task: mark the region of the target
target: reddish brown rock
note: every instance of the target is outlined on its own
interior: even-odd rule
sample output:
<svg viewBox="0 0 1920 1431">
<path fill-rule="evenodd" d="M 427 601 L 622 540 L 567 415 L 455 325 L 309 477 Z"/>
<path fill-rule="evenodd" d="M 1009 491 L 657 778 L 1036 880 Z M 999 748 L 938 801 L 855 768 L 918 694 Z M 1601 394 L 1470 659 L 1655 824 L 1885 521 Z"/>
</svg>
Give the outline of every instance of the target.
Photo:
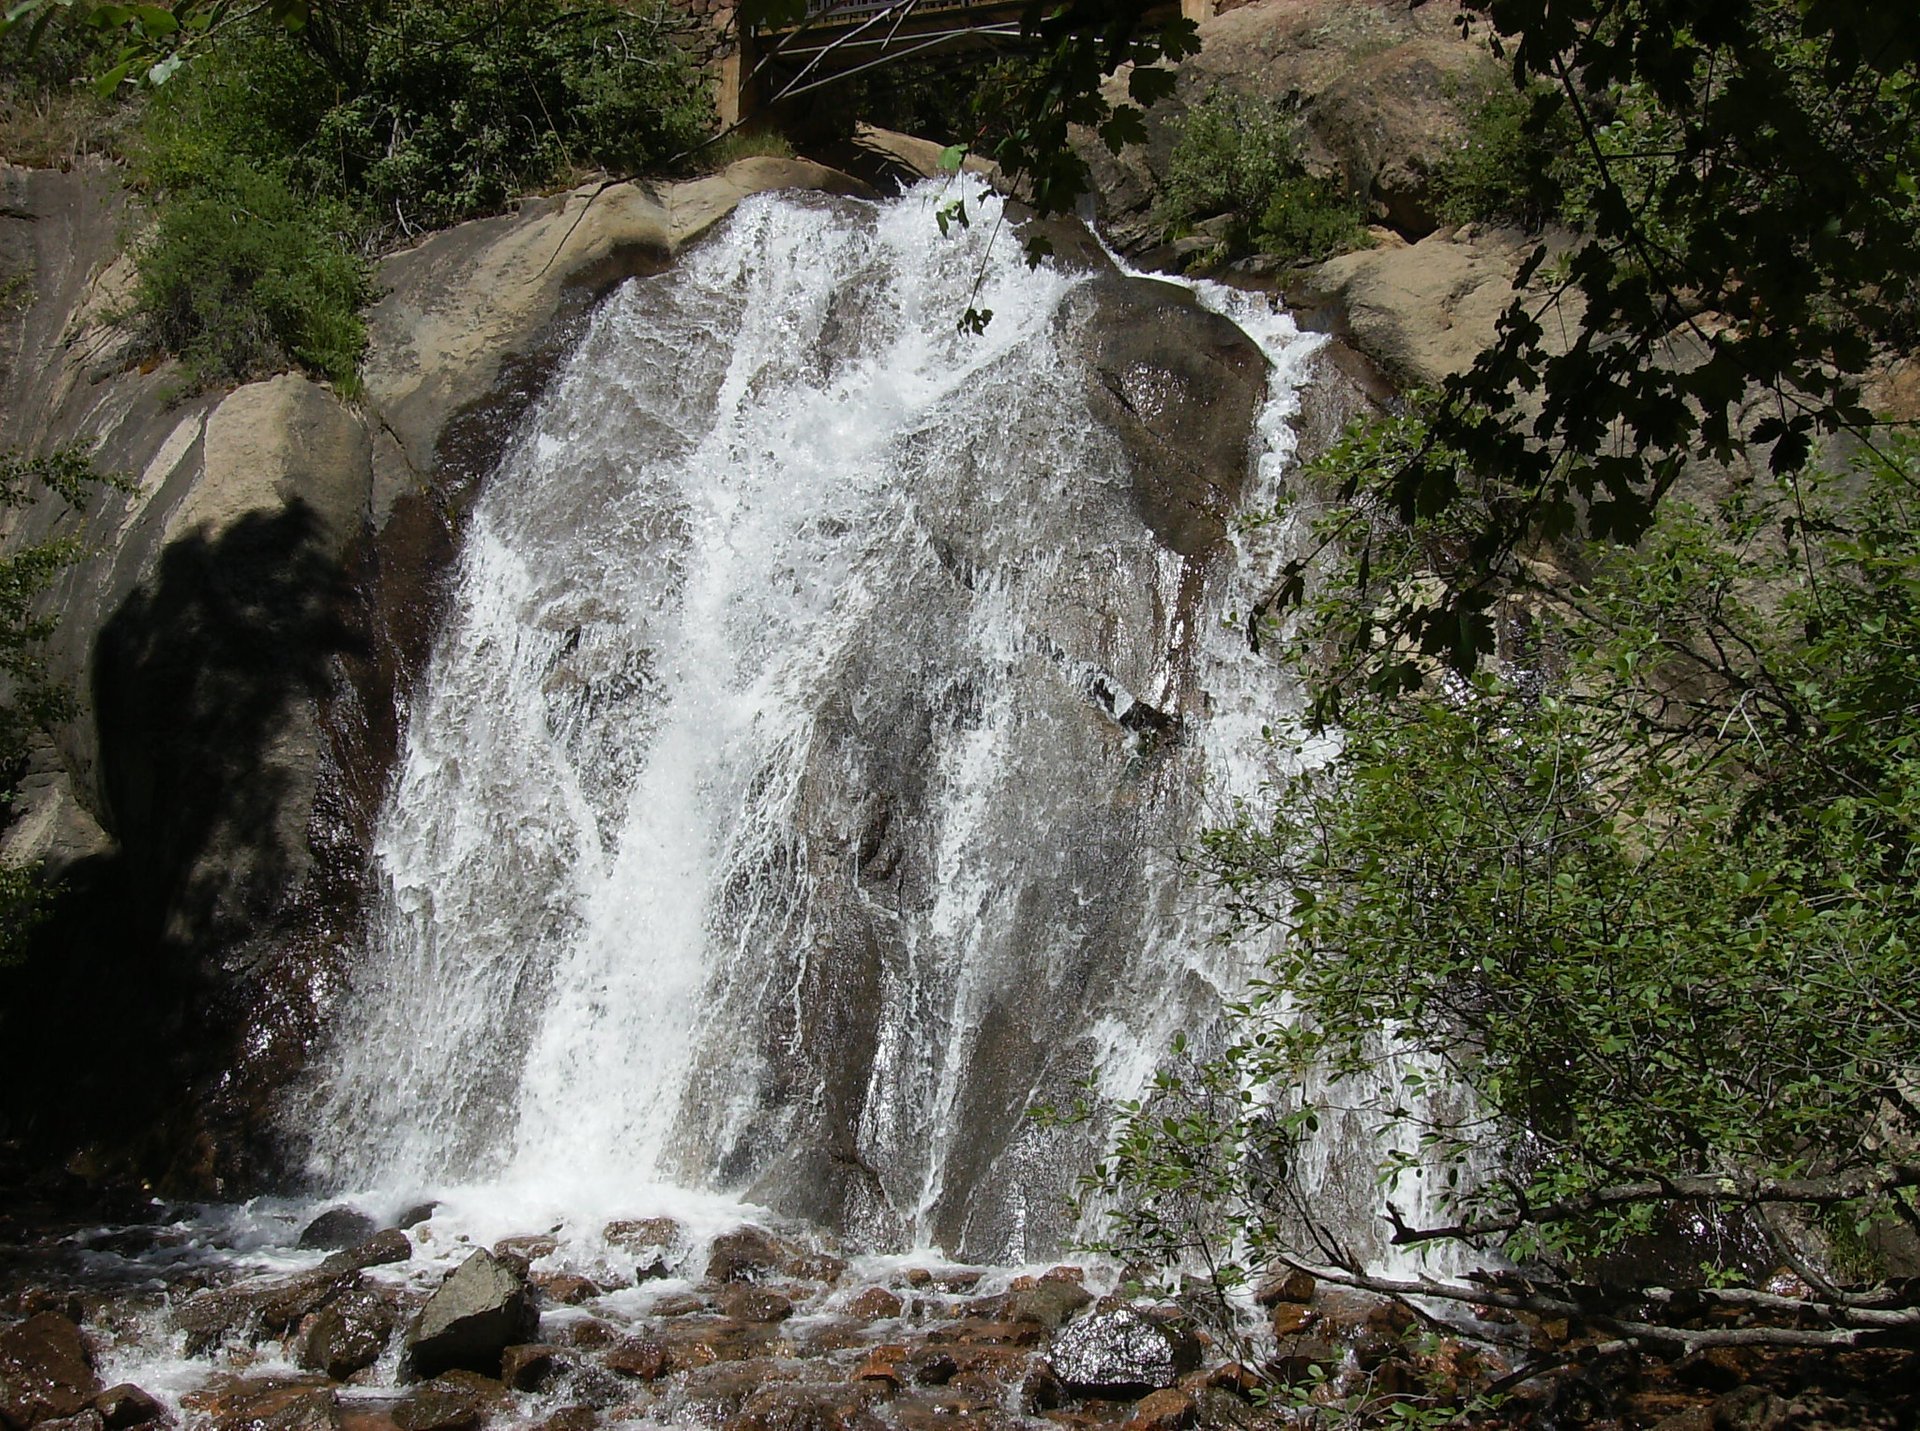
<svg viewBox="0 0 1920 1431">
<path fill-rule="evenodd" d="M 52 1311 L 38 1313 L 0 1332 L 0 1417 L 17 1427 L 27 1427 L 42 1421 L 74 1416 L 87 1409 L 103 1388 L 93 1368 L 91 1353 L 73 1320 Z"/>
<path fill-rule="evenodd" d="M 562 1325 L 559 1338 L 564 1344 L 584 1348 L 605 1347 L 621 1341 L 621 1333 L 608 1323 L 592 1318 L 582 1318 Z"/>
<path fill-rule="evenodd" d="M 1165 1388 L 1151 1393 L 1136 1404 L 1133 1415 L 1126 1424 L 1124 1431 L 1182 1431 L 1193 1424 L 1195 1417 L 1195 1402 L 1187 1393 L 1174 1388 Z"/>
<path fill-rule="evenodd" d="M 1047 1328 L 1036 1322 L 1006 1322 L 964 1318 L 930 1329 L 926 1340 L 931 1343 L 945 1342 L 1023 1346 L 1035 1345 L 1047 1339 Z"/>
<path fill-rule="evenodd" d="M 611 1245 L 637 1255 L 653 1252 L 668 1252 L 679 1246 L 682 1240 L 681 1226 L 669 1216 L 641 1219 L 624 1219 L 608 1223 L 603 1230 L 603 1237 Z"/>
<path fill-rule="evenodd" d="M 436 1377 L 416 1387 L 393 1408 L 393 1418 L 401 1431 L 461 1431 L 479 1424 L 494 1410 L 506 1401 L 506 1391 L 501 1383 L 469 1371 L 456 1370 Z"/>
<path fill-rule="evenodd" d="M 545 1343 L 530 1343 L 511 1346 L 504 1350 L 501 1360 L 501 1382 L 515 1390 L 532 1392 L 543 1389 L 564 1371 L 576 1364 L 574 1355 L 565 1348 Z"/>
<path fill-rule="evenodd" d="M 277 1381 L 262 1383 L 241 1383 L 212 1407 L 209 1420 L 215 1431 L 339 1431 L 338 1403 L 332 1390 L 323 1386 Z"/>
<path fill-rule="evenodd" d="M 666 1374 L 671 1360 L 669 1349 L 659 1341 L 648 1339 L 631 1339 L 619 1343 L 609 1348 L 600 1360 L 607 1369 L 621 1375 L 651 1382 Z"/>
<path fill-rule="evenodd" d="M 341 1381 L 376 1362 L 387 1345 L 397 1320 L 393 1309 L 381 1295 L 369 1289 L 354 1289 L 333 1299 L 307 1322 L 296 1342 L 293 1358 L 298 1365 Z"/>
<path fill-rule="evenodd" d="M 868 1409 L 866 1395 L 859 1388 L 842 1386 L 810 1387 L 784 1385 L 763 1387 L 749 1398 L 741 1412 L 728 1423 L 727 1431 L 884 1431 L 883 1423 Z"/>
<path fill-rule="evenodd" d="M 780 1273 L 802 1255 L 802 1249 L 762 1228 L 748 1225 L 718 1236 L 711 1242 L 705 1276 L 708 1281 L 719 1283 L 756 1280 Z"/>
<path fill-rule="evenodd" d="M 901 1299 L 887 1288 L 875 1286 L 864 1289 L 847 1303 L 846 1309 L 849 1315 L 869 1321 L 890 1319 L 900 1317 L 903 1307 Z"/>
<path fill-rule="evenodd" d="M 590 1279 L 573 1273 L 536 1273 L 533 1278 L 534 1284 L 548 1301 L 563 1305 L 577 1305 L 603 1295 L 603 1289 Z"/>
<path fill-rule="evenodd" d="M 334 1253 L 323 1261 L 318 1270 L 322 1274 L 336 1276 L 374 1266 L 394 1264 L 410 1260 L 414 1248 L 406 1234 L 398 1229 L 387 1229 L 346 1249 Z"/>
<path fill-rule="evenodd" d="M 550 1234 L 523 1234 L 503 1238 L 496 1242 L 491 1249 L 495 1257 L 502 1259 L 517 1258 L 523 1262 L 529 1263 L 551 1254 L 558 1249 L 558 1238 Z"/>
<path fill-rule="evenodd" d="M 1040 1282 L 1054 1282 L 1061 1281 L 1070 1282 L 1076 1285 L 1083 1285 L 1085 1278 L 1085 1269 L 1079 1266 L 1070 1264 L 1060 1264 L 1049 1269 L 1040 1275 Z"/>
<path fill-rule="evenodd" d="M 874 1348 L 853 1374 L 853 1381 L 877 1381 L 895 1389 L 901 1385 L 906 1376 L 905 1363 L 908 1356 L 908 1347 L 896 1344 L 886 1344 Z"/>
<path fill-rule="evenodd" d="M 93 1404 L 109 1431 L 126 1431 L 132 1427 L 162 1422 L 169 1419 L 166 1407 L 143 1389 L 130 1383 L 121 1383 L 102 1392 L 96 1397 Z"/>
<path fill-rule="evenodd" d="M 728 1285 L 723 1287 L 716 1297 L 716 1303 L 723 1314 L 738 1321 L 753 1323 L 772 1323 L 787 1319 L 793 1312 L 793 1303 L 785 1296 L 766 1288 L 749 1285 Z"/>
<path fill-rule="evenodd" d="M 1272 1306 L 1269 1318 L 1271 1333 L 1277 1339 L 1284 1338 L 1300 1334 L 1315 1322 L 1316 1318 L 1311 1308 L 1301 1303 L 1283 1302 Z"/>
<path fill-rule="evenodd" d="M 1272 1307 L 1280 1303 L 1306 1303 L 1313 1299 L 1317 1285 L 1316 1280 L 1309 1274 L 1294 1268 L 1283 1268 L 1277 1270 L 1259 1284 L 1255 1292 L 1255 1302 L 1264 1307 Z"/>
</svg>

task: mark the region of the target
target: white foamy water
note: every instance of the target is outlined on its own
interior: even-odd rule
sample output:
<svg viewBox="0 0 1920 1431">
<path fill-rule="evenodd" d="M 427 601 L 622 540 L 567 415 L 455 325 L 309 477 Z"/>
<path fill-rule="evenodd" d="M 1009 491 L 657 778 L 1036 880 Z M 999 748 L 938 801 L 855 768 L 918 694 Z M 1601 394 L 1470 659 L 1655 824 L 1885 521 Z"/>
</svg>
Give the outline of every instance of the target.
<svg viewBox="0 0 1920 1431">
<path fill-rule="evenodd" d="M 791 195 L 756 198 L 667 274 L 631 282 L 605 303 L 485 490 L 466 532 L 455 600 L 422 685 L 377 843 L 372 926 L 314 1088 L 289 1118 L 308 1138 L 315 1181 L 379 1203 L 452 1188 L 477 1224 L 572 1224 L 737 1198 L 831 1227 L 872 1251 L 920 1246 L 1008 1264 L 1060 1252 L 1077 1234 L 1065 1201 L 1099 1131 L 1041 1128 L 1029 1108 L 1070 1102 L 1085 1081 L 1119 1097 L 1144 1087 L 1176 1031 L 1211 1027 L 1260 952 L 1224 943 L 1177 856 L 1201 828 L 1280 773 L 1299 691 L 1231 620 L 1263 596 L 1294 532 L 1283 525 L 1235 535 L 1227 551 L 1196 565 L 1161 547 L 1134 510 L 1126 452 L 1090 418 L 1084 370 L 1064 329 L 1079 276 L 1025 266 L 1014 243 L 987 244 L 998 201 L 974 191 L 975 228 L 938 241 L 925 188 L 884 206 Z M 1241 325 L 1272 362 L 1269 398 L 1249 441 L 1250 504 L 1279 493 L 1317 340 L 1259 298 L 1203 286 L 1200 301 Z M 1137 701 L 1178 722 L 1158 740 L 1122 722 Z M 955 327 L 969 303 L 995 314 L 983 337 Z M 1372 1154 L 1329 1148 L 1335 1172 Z"/>
</svg>

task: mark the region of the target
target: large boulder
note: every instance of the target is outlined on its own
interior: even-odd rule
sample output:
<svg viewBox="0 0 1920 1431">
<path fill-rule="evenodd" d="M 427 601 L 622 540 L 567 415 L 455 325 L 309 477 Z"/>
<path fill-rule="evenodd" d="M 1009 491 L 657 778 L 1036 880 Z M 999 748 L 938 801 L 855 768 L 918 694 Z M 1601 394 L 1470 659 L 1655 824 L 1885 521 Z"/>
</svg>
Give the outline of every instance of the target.
<svg viewBox="0 0 1920 1431">
<path fill-rule="evenodd" d="M 485 1250 L 478 1250 L 449 1275 L 429 1299 L 406 1334 L 406 1362 L 412 1374 L 425 1378 L 456 1369 L 498 1375 L 502 1356 L 507 1346 L 534 1341 L 539 1318 L 533 1290 L 523 1275 Z"/>
<path fill-rule="evenodd" d="M 367 1214 L 349 1206 L 337 1206 L 320 1213 L 307 1224 L 300 1235 L 297 1245 L 302 1249 L 345 1250 L 371 1239 L 379 1230 L 379 1223 Z"/>
<path fill-rule="evenodd" d="M 43 1312 L 0 1331 L 0 1420 L 15 1428 L 27 1428 L 43 1421 L 74 1416 L 86 1409 L 103 1388 L 93 1368 L 91 1353 L 74 1322 L 54 1312 Z"/>
<path fill-rule="evenodd" d="M 1060 333 L 1081 362 L 1087 396 L 1095 417 L 1120 436 L 1132 465 L 1132 492 L 1137 513 L 1165 547 L 1185 557 L 1202 555 L 1221 543 L 1250 473 L 1252 424 L 1265 395 L 1267 363 L 1257 347 L 1233 322 L 1197 304 L 1188 290 L 1153 280 L 1112 276 L 1084 282 L 1062 306 L 1057 321 Z"/>
<path fill-rule="evenodd" d="M 1131 1308 L 1123 1307 L 1091 1315 L 1057 1334 L 1046 1357 L 1063 1385 L 1078 1395 L 1135 1396 L 1174 1385 L 1182 1374 L 1198 1364 L 1199 1346 L 1191 1336 L 1162 1325 Z"/>
<path fill-rule="evenodd" d="M 1497 335 L 1497 320 L 1517 295 L 1516 276 L 1539 240 L 1514 230 L 1487 230 L 1470 227 L 1433 234 L 1412 245 L 1384 246 L 1337 256 L 1307 273 L 1297 297 L 1306 305 L 1320 308 L 1327 325 L 1341 332 L 1401 388 L 1431 388 L 1468 368 Z"/>
</svg>

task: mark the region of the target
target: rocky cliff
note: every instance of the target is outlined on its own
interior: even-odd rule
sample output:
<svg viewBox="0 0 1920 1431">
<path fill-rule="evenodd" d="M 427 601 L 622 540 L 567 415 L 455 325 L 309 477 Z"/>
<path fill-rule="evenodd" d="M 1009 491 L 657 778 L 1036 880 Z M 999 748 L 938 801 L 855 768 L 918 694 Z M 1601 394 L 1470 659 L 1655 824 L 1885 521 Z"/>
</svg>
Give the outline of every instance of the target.
<svg viewBox="0 0 1920 1431">
<path fill-rule="evenodd" d="M 82 1173 L 164 1172 L 175 1186 L 209 1192 L 272 1167 L 261 1103 L 299 1061 L 312 1028 L 313 1000 L 353 919 L 353 890 L 413 676 L 425 652 L 463 505 L 592 300 L 626 275 L 657 269 L 751 193 L 790 186 L 853 192 L 857 182 L 805 161 L 751 159 L 695 183 L 588 187 L 438 235 L 382 263 L 362 397 L 352 402 L 294 373 L 223 392 L 189 392 L 174 364 L 139 362 L 112 316 L 128 295 L 127 200 L 110 166 L 0 171 L 0 261 L 28 278 L 33 300 L 0 325 L 0 445 L 38 452 L 78 444 L 131 489 L 101 493 L 84 519 L 85 554 L 48 598 L 61 623 L 50 652 L 51 673 L 79 695 L 79 712 L 34 754 L 3 852 L 65 878 L 68 892 L 42 949 L 8 980 L 1 1014 L 18 1071 L 6 1090 L 13 1135 L 73 1150 Z M 43 535 L 52 512 L 25 509 L 7 540 Z"/>
</svg>

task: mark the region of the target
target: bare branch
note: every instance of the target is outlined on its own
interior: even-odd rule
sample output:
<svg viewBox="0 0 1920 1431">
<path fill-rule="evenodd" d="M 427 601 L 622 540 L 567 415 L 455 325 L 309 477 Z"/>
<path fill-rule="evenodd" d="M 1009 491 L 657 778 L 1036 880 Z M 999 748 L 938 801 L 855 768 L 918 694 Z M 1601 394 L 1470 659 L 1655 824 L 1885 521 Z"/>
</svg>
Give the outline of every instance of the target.
<svg viewBox="0 0 1920 1431">
<path fill-rule="evenodd" d="M 1731 1205 L 1786 1204 L 1828 1206 L 1920 1185 L 1920 1164 L 1905 1163 L 1866 1168 L 1824 1178 L 1766 1179 L 1736 1174 L 1661 1176 L 1600 1189 L 1554 1203 L 1524 1207 L 1508 1215 L 1433 1227 L 1411 1227 L 1391 1203 L 1386 1212 L 1394 1227 L 1393 1245 L 1409 1245 L 1438 1240 L 1476 1241 L 1503 1236 L 1529 1226 L 1575 1220 L 1609 1208 L 1649 1202 L 1714 1202 Z"/>
</svg>

